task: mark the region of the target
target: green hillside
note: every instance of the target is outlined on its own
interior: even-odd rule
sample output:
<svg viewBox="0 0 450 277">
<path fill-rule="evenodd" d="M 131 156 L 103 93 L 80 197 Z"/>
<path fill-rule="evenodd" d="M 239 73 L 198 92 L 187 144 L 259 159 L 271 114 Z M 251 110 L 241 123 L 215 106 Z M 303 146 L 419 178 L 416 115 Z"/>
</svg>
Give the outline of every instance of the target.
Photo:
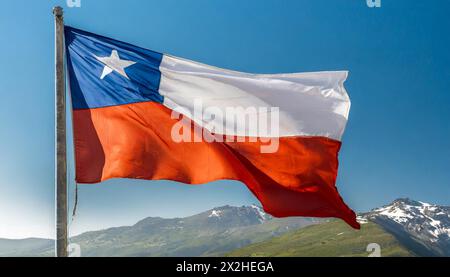
<svg viewBox="0 0 450 277">
<path fill-rule="evenodd" d="M 317 257 L 333 257 L 356 256 L 367 257 L 370 253 L 366 252 L 367 245 L 371 243 L 378 243 L 381 247 L 381 256 L 385 257 L 390 256 L 414 256 L 414 254 L 401 245 L 393 236 L 382 229 L 379 225 L 370 222 L 362 225 L 361 231 L 353 230 L 341 221 L 334 220 L 327 223 L 306 227 L 263 242 L 250 245 L 231 252 L 226 256 L 239 257 Z"/>
<path fill-rule="evenodd" d="M 6 239 L 0 239 L 0 257 L 43 257 L 54 256 L 53 251 L 54 241 L 49 239 L 30 238 L 28 239 L 14 240 Z"/>
</svg>

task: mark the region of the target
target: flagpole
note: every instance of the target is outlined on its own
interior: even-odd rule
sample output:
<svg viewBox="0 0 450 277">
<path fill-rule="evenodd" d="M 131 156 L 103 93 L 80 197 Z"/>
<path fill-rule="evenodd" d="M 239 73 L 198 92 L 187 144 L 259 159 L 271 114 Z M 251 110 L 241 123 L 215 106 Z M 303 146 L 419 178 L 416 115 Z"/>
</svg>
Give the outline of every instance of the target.
<svg viewBox="0 0 450 277">
<path fill-rule="evenodd" d="M 66 109 L 64 69 L 64 28 L 63 9 L 58 6 L 53 8 L 53 12 L 55 19 L 55 78 L 56 124 L 56 181 L 55 179 L 56 192 L 56 257 L 67 257 L 67 244 L 68 240 L 67 236 L 67 169 L 66 146 Z"/>
</svg>

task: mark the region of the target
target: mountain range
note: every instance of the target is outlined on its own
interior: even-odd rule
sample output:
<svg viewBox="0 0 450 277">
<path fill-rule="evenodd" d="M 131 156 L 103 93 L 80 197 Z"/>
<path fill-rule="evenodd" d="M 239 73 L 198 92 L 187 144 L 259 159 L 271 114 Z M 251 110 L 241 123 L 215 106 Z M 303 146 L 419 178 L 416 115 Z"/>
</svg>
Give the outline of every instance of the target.
<svg viewBox="0 0 450 277">
<path fill-rule="evenodd" d="M 183 218 L 175 218 L 169 219 L 157 217 L 148 217 L 131 226 L 116 227 L 98 231 L 88 232 L 71 238 L 69 242 L 80 245 L 82 256 L 221 256 L 235 249 L 254 243 L 266 240 L 284 233 L 313 224 L 324 222 L 320 219 L 295 217 L 282 219 L 273 218 L 256 205 L 238 207 L 226 206 L 215 208 L 199 214 Z M 0 256 L 53 256 L 54 241 L 50 240 L 29 239 L 31 240 L 0 240 Z M 13 247 L 18 244 L 22 247 Z"/>
<path fill-rule="evenodd" d="M 228 256 L 309 256 L 367 256 L 372 253 L 369 245 L 375 244 L 379 246 L 380 256 L 450 256 L 450 207 L 435 205 L 408 199 L 399 199 L 390 204 L 359 215 L 358 220 L 361 225 L 361 231 L 353 230 L 341 221 L 335 220 L 325 223 L 307 227 L 258 243 L 254 244 L 232 251 Z"/>
<path fill-rule="evenodd" d="M 450 207 L 444 206 L 434 205 L 409 199 L 398 199 L 391 204 L 361 215 L 361 219 L 376 223 L 392 234 L 402 243 L 419 255 L 424 256 L 450 256 Z"/>
<path fill-rule="evenodd" d="M 390 204 L 359 215 L 358 219 L 362 227 L 360 231 L 353 230 L 340 220 L 293 217 L 280 219 L 267 214 L 257 205 L 237 207 L 227 206 L 215 208 L 189 217 L 168 219 L 156 217 L 148 217 L 131 226 L 116 227 L 98 231 L 88 232 L 71 238 L 70 243 L 80 244 L 82 256 L 369 256 L 367 245 L 375 243 L 380 246 L 382 256 L 450 256 L 450 207 L 434 205 L 408 199 L 399 199 Z M 0 239 L 0 256 L 53 256 L 53 241 L 41 239 L 12 240 Z"/>
</svg>

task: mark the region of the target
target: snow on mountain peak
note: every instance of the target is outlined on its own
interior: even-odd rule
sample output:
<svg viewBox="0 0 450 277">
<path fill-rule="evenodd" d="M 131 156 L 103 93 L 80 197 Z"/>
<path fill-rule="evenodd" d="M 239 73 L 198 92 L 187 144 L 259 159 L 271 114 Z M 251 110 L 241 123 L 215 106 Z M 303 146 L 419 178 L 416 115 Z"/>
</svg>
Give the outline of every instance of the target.
<svg viewBox="0 0 450 277">
<path fill-rule="evenodd" d="M 367 224 L 368 222 L 367 218 L 366 218 L 363 216 L 357 216 L 357 222 L 362 225 L 363 224 Z"/>
<path fill-rule="evenodd" d="M 209 216 L 208 216 L 209 218 L 214 217 L 220 218 L 222 213 L 222 211 L 218 210 L 212 210 Z"/>
<path fill-rule="evenodd" d="M 376 209 L 372 212 L 382 215 L 386 216 L 398 223 L 404 223 L 413 218 L 413 217 L 414 216 L 409 213 L 408 214 L 409 208 L 411 206 L 403 207 L 399 207 L 395 205 L 389 205 L 391 206 L 387 206 L 377 209 Z M 404 208 L 407 208 L 407 211 L 404 210 Z"/>
<path fill-rule="evenodd" d="M 256 205 L 252 205 L 250 206 L 246 206 L 236 207 L 228 206 L 218 207 L 213 209 L 209 211 L 208 218 L 223 219 L 229 220 L 233 217 L 240 220 L 246 220 L 250 222 L 259 223 L 263 223 L 272 218 L 271 216 L 265 213 L 262 208 Z"/>
<path fill-rule="evenodd" d="M 267 218 L 267 214 L 264 212 L 262 208 L 258 206 L 253 204 L 252 206 L 251 204 L 251 208 L 255 210 L 257 213 L 259 217 L 259 219 L 261 223 L 265 222 Z"/>
<path fill-rule="evenodd" d="M 450 239 L 450 207 L 435 205 L 409 199 L 397 199 L 391 204 L 374 210 L 364 215 L 363 218 L 372 219 L 384 218 L 395 222 L 401 225 L 406 229 L 421 236 L 428 236 L 430 241 L 437 241 L 441 239 L 447 240 Z"/>
</svg>

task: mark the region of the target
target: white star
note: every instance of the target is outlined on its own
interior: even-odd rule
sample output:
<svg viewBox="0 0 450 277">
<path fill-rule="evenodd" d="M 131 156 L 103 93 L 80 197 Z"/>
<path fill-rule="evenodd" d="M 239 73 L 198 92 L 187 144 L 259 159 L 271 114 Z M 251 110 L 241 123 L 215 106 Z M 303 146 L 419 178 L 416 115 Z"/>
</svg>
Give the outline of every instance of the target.
<svg viewBox="0 0 450 277">
<path fill-rule="evenodd" d="M 96 56 L 94 57 L 105 65 L 102 74 L 100 78 L 103 79 L 108 75 L 114 71 L 115 71 L 124 77 L 128 79 L 129 79 L 125 71 L 125 68 L 135 64 L 136 62 L 125 60 L 121 60 L 118 54 L 117 50 L 112 50 L 111 56 L 109 57 L 98 57 Z"/>
</svg>

